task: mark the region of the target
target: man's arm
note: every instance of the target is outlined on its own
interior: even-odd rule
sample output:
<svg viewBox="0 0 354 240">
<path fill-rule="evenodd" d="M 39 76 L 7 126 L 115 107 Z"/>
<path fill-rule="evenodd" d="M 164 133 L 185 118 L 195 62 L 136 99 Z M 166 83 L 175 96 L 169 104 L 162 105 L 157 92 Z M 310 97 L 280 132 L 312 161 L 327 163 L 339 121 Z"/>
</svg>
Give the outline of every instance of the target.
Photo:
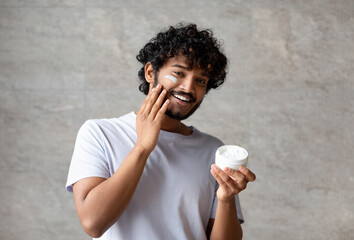
<svg viewBox="0 0 354 240">
<path fill-rule="evenodd" d="M 110 227 L 117 221 L 128 205 L 134 193 L 139 182 L 149 155 L 156 146 L 161 126 L 162 119 L 169 103 L 168 99 L 164 104 L 162 104 L 165 97 L 166 91 L 162 91 L 160 95 L 161 86 L 158 86 L 148 94 L 137 114 L 136 124 L 137 132 L 137 142 L 116 172 L 108 179 L 93 177 L 82 179 L 73 185 L 73 190 L 75 203 L 80 221 L 86 233 L 95 238 L 99 237 Z"/>
<path fill-rule="evenodd" d="M 231 240 L 238 240 L 242 239 L 242 229 L 239 221 L 237 215 L 237 211 L 234 196 L 246 188 L 248 182 L 255 180 L 256 176 L 251 171 L 244 167 L 240 167 L 238 172 L 227 167 L 225 172 L 213 164 L 211 171 L 212 174 L 219 184 L 219 188 L 217 191 L 218 204 L 216 212 L 215 220 L 210 222 L 210 224 L 214 223 L 211 230 L 210 239 L 212 240 L 216 239 Z"/>
</svg>

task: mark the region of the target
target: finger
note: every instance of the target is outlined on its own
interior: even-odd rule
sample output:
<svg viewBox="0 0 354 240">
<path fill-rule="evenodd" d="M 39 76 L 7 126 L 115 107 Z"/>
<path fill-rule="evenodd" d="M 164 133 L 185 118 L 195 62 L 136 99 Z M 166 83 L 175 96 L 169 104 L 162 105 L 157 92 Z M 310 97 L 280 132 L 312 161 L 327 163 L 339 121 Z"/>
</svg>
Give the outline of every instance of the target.
<svg viewBox="0 0 354 240">
<path fill-rule="evenodd" d="M 237 187 L 237 191 L 239 192 L 245 189 L 247 185 L 248 182 L 245 175 L 239 171 L 226 167 L 225 170 L 226 173 L 233 179 L 235 184 Z"/>
<path fill-rule="evenodd" d="M 162 118 L 167 110 L 168 106 L 170 102 L 170 101 L 171 100 L 167 99 L 162 106 L 156 115 L 155 120 L 156 121 L 161 121 L 162 119 Z"/>
<path fill-rule="evenodd" d="M 255 180 L 256 179 L 256 175 L 251 171 L 245 167 L 244 166 L 240 166 L 239 169 L 239 170 L 246 178 L 247 182 L 251 182 Z"/>
<path fill-rule="evenodd" d="M 147 97 L 146 100 L 143 114 L 148 115 L 150 113 L 151 109 L 151 107 L 156 100 L 157 99 L 155 99 L 158 93 L 158 91 L 161 87 L 161 85 L 159 84 L 154 88 L 152 88 Z"/>
<path fill-rule="evenodd" d="M 156 87 L 151 90 L 151 93 L 149 97 L 148 95 L 148 97 L 145 108 L 143 113 L 147 115 L 149 115 L 149 114 L 154 103 L 155 103 L 159 93 L 161 89 L 161 84 L 158 84 Z"/>
<path fill-rule="evenodd" d="M 144 111 L 149 100 L 152 93 L 152 91 L 149 91 L 142 104 L 138 112 L 141 114 L 145 112 Z"/>
<path fill-rule="evenodd" d="M 236 181 L 238 182 L 247 181 L 246 177 L 242 172 L 232 169 L 228 167 L 225 168 L 225 173 L 226 173 L 232 178 Z"/>
<path fill-rule="evenodd" d="M 152 117 L 155 118 L 156 114 L 162 106 L 161 106 L 164 99 L 166 95 L 167 91 L 165 89 L 163 90 L 162 91 L 158 97 L 158 98 L 152 108 L 151 113 Z"/>
<path fill-rule="evenodd" d="M 217 171 L 218 171 L 217 169 L 213 167 L 213 164 L 211 168 L 211 173 L 214 177 L 220 186 L 225 184 L 222 178 L 218 175 Z"/>
<path fill-rule="evenodd" d="M 221 182 L 235 193 L 239 192 L 236 181 L 229 176 L 222 170 L 214 164 L 212 166 L 212 170 L 213 170 L 220 180 L 218 181 L 219 185 L 221 185 L 220 182 Z"/>
</svg>

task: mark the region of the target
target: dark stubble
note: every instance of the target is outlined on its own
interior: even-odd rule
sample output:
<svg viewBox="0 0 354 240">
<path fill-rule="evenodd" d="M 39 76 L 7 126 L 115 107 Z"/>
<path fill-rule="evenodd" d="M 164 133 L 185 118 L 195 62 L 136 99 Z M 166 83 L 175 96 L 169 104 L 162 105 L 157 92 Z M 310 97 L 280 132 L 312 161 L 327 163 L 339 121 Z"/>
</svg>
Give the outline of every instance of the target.
<svg viewBox="0 0 354 240">
<path fill-rule="evenodd" d="M 188 118 L 198 109 L 202 102 L 201 100 L 200 102 L 195 105 L 187 114 L 183 115 L 179 113 L 173 113 L 171 110 L 167 109 L 165 113 L 167 116 L 173 119 L 180 120 L 178 121 L 184 120 Z M 153 87 L 156 87 L 159 82 L 158 81 L 158 73 L 156 73 L 154 82 Z M 175 92 L 172 90 L 168 90 L 169 95 L 173 96 L 171 95 Z M 178 92 L 179 94 L 184 95 L 189 95 L 188 93 Z M 168 95 L 166 95 L 166 97 L 164 101 L 166 101 Z"/>
</svg>

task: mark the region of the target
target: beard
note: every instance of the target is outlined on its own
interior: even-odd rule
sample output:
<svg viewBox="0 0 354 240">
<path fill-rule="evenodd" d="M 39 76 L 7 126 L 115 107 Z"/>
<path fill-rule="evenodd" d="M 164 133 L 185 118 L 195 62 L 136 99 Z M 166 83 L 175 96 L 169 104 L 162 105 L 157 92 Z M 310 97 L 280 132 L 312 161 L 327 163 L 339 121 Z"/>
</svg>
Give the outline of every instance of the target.
<svg viewBox="0 0 354 240">
<path fill-rule="evenodd" d="M 198 109 L 202 102 L 203 101 L 200 101 L 187 113 L 183 115 L 179 112 L 173 112 L 172 110 L 168 109 L 166 110 L 165 115 L 166 115 L 171 118 L 179 121 L 184 120 L 188 118 Z M 153 87 L 156 87 L 159 82 L 158 79 L 158 74 L 156 71 Z M 168 95 L 172 96 L 172 93 L 175 93 L 175 91 L 166 89 L 169 94 L 166 95 L 166 96 L 163 102 L 165 102 L 168 96 Z M 184 95 L 188 95 L 190 98 L 195 99 L 192 95 L 191 97 L 190 94 L 182 92 L 178 92 L 179 94 Z M 160 84 L 162 85 L 161 82 Z"/>
<path fill-rule="evenodd" d="M 179 112 L 177 112 L 175 113 L 168 109 L 166 110 L 165 115 L 166 115 L 171 118 L 181 121 L 182 120 L 184 120 L 190 117 L 199 107 L 202 102 L 202 101 L 198 103 L 188 112 L 189 113 L 183 115 Z"/>
</svg>

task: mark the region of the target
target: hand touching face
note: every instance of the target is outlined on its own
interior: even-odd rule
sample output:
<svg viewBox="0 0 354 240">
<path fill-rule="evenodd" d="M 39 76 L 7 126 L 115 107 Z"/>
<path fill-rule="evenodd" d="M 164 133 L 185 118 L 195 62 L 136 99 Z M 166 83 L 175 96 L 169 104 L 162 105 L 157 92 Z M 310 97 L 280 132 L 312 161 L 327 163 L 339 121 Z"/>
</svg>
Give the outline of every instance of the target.
<svg viewBox="0 0 354 240">
<path fill-rule="evenodd" d="M 152 89 L 147 96 L 143 102 L 141 107 L 137 113 L 136 121 L 137 141 L 137 145 L 150 152 L 156 147 L 157 142 L 160 131 L 163 118 L 169 104 L 169 100 L 164 101 L 167 91 L 162 89 L 161 85 L 157 85 L 157 87 Z"/>
<path fill-rule="evenodd" d="M 187 118 L 195 112 L 202 102 L 206 91 L 207 85 L 209 79 L 203 71 L 195 65 L 191 66 L 187 65 L 187 59 L 182 55 L 178 55 L 167 60 L 165 64 L 157 71 L 155 71 L 150 63 L 147 63 L 145 71 L 146 75 L 145 77 L 149 83 L 154 85 L 161 84 L 163 88 L 167 90 L 166 100 L 167 98 L 171 101 L 165 115 L 177 120 L 182 120 Z"/>
</svg>

